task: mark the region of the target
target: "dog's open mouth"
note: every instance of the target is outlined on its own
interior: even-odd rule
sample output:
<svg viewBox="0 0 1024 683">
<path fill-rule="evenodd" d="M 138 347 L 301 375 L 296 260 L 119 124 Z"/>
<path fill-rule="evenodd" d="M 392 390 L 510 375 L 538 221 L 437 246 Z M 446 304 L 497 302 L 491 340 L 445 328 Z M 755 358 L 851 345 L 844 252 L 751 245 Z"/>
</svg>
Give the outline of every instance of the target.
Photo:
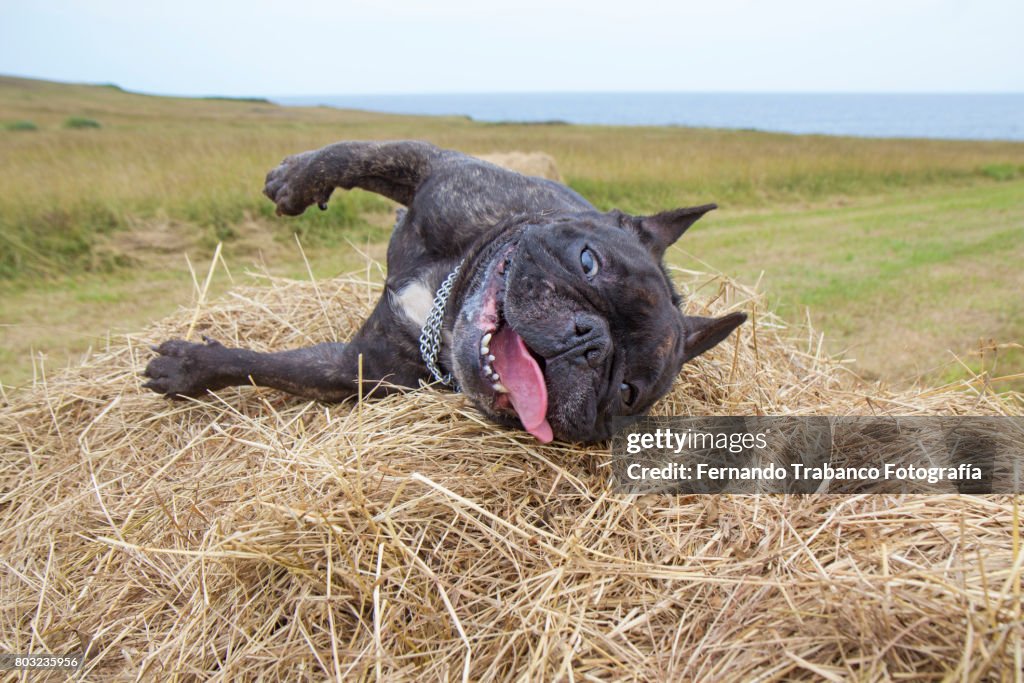
<svg viewBox="0 0 1024 683">
<path fill-rule="evenodd" d="M 552 429 L 546 418 L 548 402 L 548 394 L 543 370 L 544 360 L 529 349 L 522 337 L 509 325 L 503 314 L 506 276 L 512 248 L 499 261 L 484 294 L 484 303 L 479 320 L 482 336 L 480 340 L 480 367 L 483 378 L 494 392 L 492 407 L 497 411 L 514 411 L 525 429 L 543 443 L 551 442 L 553 436 Z"/>
</svg>

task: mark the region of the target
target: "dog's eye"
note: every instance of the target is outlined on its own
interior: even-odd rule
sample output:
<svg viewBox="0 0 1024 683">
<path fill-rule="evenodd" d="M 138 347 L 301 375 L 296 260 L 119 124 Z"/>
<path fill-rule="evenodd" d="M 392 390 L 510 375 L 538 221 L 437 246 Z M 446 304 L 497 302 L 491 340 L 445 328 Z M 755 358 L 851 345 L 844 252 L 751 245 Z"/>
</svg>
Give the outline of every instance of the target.
<svg viewBox="0 0 1024 683">
<path fill-rule="evenodd" d="M 599 272 L 599 265 L 593 252 L 589 248 L 585 248 L 581 253 L 580 258 L 584 273 L 587 277 L 593 277 Z"/>
<path fill-rule="evenodd" d="M 624 405 L 628 406 L 632 406 L 637 397 L 637 390 L 633 385 L 626 383 L 622 383 L 620 386 L 621 399 Z"/>
</svg>

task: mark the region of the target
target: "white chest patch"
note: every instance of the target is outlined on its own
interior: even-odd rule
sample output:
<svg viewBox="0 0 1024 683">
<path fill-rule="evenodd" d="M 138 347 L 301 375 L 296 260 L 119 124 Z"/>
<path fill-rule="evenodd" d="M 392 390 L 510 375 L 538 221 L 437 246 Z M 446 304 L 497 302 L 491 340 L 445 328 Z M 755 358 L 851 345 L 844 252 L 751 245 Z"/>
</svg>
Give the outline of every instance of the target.
<svg viewBox="0 0 1024 683">
<path fill-rule="evenodd" d="M 397 292 L 393 291 L 389 293 L 393 309 L 404 316 L 417 330 L 423 327 L 431 310 L 435 293 L 421 282 L 417 280 L 410 283 Z"/>
</svg>

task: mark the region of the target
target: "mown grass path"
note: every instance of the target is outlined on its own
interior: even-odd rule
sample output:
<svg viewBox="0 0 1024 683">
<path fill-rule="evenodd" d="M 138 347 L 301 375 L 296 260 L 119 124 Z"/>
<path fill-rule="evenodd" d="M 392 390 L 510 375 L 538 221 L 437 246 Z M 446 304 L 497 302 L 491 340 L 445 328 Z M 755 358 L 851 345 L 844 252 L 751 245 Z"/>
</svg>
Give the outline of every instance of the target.
<svg viewBox="0 0 1024 683">
<path fill-rule="evenodd" d="M 966 371 L 954 358 L 954 354 L 976 372 L 986 367 L 996 375 L 1024 373 L 1024 352 L 1007 347 L 979 355 L 979 342 L 1024 343 L 1024 181 L 1016 180 L 982 187 L 936 188 L 848 200 L 834 206 L 743 212 L 718 211 L 696 225 L 670 256 L 677 265 L 695 269 L 712 267 L 749 283 L 758 280 L 783 317 L 799 321 L 808 309 L 815 327 L 825 332 L 832 350 L 847 350 L 863 373 L 901 383 L 923 376 L 931 381 L 963 376 Z"/>
</svg>

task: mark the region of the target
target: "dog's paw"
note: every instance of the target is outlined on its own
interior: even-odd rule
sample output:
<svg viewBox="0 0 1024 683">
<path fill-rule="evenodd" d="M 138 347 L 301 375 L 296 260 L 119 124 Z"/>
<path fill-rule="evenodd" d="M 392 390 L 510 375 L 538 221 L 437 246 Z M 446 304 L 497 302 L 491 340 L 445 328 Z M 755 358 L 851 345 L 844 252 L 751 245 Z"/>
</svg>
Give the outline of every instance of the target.
<svg viewBox="0 0 1024 683">
<path fill-rule="evenodd" d="M 143 387 L 172 398 L 179 397 L 194 397 L 202 395 L 209 389 L 219 389 L 226 385 L 222 381 L 223 364 L 222 351 L 226 349 L 218 342 L 204 336 L 204 344 L 197 344 L 178 339 L 168 340 L 157 346 L 150 347 L 159 355 L 149 362 L 143 374 L 150 379 Z"/>
<path fill-rule="evenodd" d="M 322 209 L 326 209 L 333 187 L 327 186 L 322 169 L 318 169 L 317 150 L 289 156 L 266 175 L 264 194 L 276 204 L 278 215 L 296 216 L 302 213 L 309 206 L 315 203 Z"/>
</svg>

